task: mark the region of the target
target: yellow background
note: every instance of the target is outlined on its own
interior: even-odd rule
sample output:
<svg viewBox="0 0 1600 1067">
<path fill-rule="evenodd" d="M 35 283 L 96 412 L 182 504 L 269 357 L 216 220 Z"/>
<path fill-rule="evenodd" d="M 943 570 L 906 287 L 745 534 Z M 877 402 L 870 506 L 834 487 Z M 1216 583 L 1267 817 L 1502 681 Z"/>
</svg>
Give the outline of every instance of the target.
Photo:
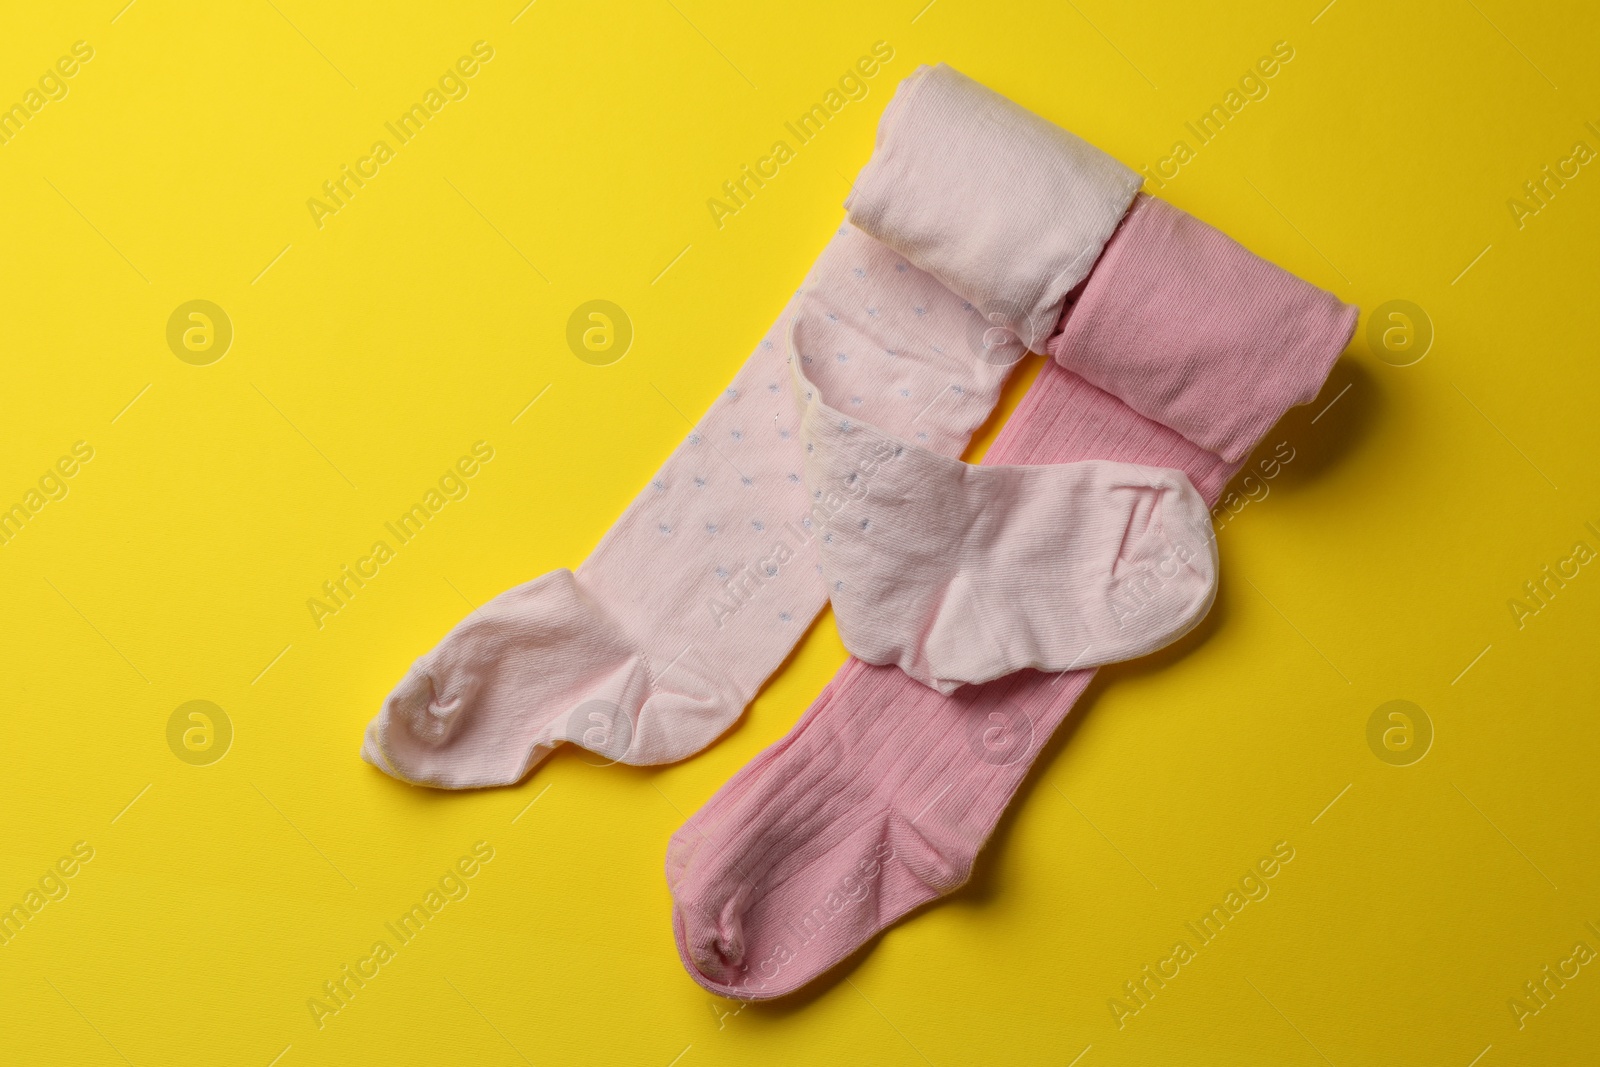
<svg viewBox="0 0 1600 1067">
<path fill-rule="evenodd" d="M 1581 140 L 1600 150 L 1599 17 L 1591 5 L 1476 2 L 1294 4 L 886 2 L 768 5 L 710 0 L 321 5 L 299 0 L 11 5 L 0 40 L 0 104 L 19 99 L 79 39 L 95 56 L 0 152 L 0 504 L 10 506 L 80 439 L 95 455 L 0 553 L 7 709 L 0 903 L 9 906 L 79 840 L 96 854 L 0 953 L 0 1062 L 99 1064 L 607 1063 L 668 1064 L 1568 1064 L 1588 1061 L 1600 1036 L 1600 964 L 1589 964 L 1520 1029 L 1507 1003 L 1600 926 L 1595 645 L 1600 579 L 1592 563 L 1519 628 L 1507 602 L 1600 525 L 1595 292 L 1600 176 L 1587 165 L 1519 228 L 1506 202 Z M 1222 530 L 1223 586 L 1210 621 L 1175 650 L 1103 673 L 1045 755 L 966 886 L 789 1001 L 739 1009 L 692 984 L 673 951 L 662 862 L 667 836 L 739 767 L 786 731 L 845 658 L 826 618 L 723 742 L 677 767 L 597 769 L 567 750 L 517 788 L 451 796 L 401 785 L 357 760 L 360 731 L 403 670 L 473 604 L 551 568 L 576 565 L 688 428 L 730 378 L 827 239 L 895 83 L 923 62 L 946 61 L 1139 168 L 1155 162 L 1279 40 L 1295 57 L 1160 194 L 1366 311 L 1393 298 L 1419 304 L 1437 332 L 1426 358 L 1402 368 L 1376 358 L 1363 327 L 1320 398 L 1274 431 L 1297 458 Z M 478 439 L 497 453 L 441 516 L 319 631 L 305 604 Z M 869 88 L 719 230 L 704 204 L 881 39 L 896 52 Z M 496 850 L 470 887 L 320 1030 L 306 1004 L 480 839 Z M 1280 840 L 1296 849 L 1271 888 L 1120 1030 L 1107 1004 Z M 495 55 L 428 127 L 319 230 L 305 204 L 480 39 Z M 567 350 L 567 315 L 596 297 L 622 305 L 637 334 L 619 363 L 592 367 Z M 219 363 L 187 365 L 165 343 L 172 309 L 199 297 L 224 307 L 236 336 Z M 1367 746 L 1367 718 L 1391 698 L 1422 707 L 1436 734 L 1420 763 L 1392 767 Z M 235 735 L 221 762 L 191 767 L 167 748 L 168 716 L 196 698 L 224 708 Z"/>
</svg>

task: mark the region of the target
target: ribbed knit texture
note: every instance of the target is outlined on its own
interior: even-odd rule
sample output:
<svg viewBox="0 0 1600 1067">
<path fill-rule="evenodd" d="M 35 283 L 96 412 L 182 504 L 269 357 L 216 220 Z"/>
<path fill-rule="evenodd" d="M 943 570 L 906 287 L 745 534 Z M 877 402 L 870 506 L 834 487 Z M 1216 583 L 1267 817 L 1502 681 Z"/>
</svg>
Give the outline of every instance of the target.
<svg viewBox="0 0 1600 1067">
<path fill-rule="evenodd" d="M 1179 431 L 1194 442 L 1231 460 L 1241 459 L 1280 416 L 1285 407 L 1310 402 L 1355 327 L 1358 310 L 1246 250 L 1223 233 L 1163 201 L 1140 194 L 1096 270 L 1115 273 L 1118 286 L 1088 286 L 1067 320 L 1066 333 L 1051 349 L 1063 366 L 1123 400 L 1135 411 Z"/>
<path fill-rule="evenodd" d="M 979 852 L 1039 751 L 1090 682 L 1092 670 L 1053 675 L 1029 671 L 943 696 L 892 670 L 851 659 L 792 731 L 735 775 L 672 837 L 666 862 L 679 952 L 692 978 L 715 993 L 746 1000 L 768 999 L 795 990 L 831 967 L 905 913 L 964 884 Z M 1230 293 L 1230 305 L 1259 311 L 1230 320 L 1213 305 L 1205 279 L 1180 279 L 1151 321 L 1099 319 L 1086 331 L 1075 321 L 1083 307 L 1107 309 L 1140 302 L 1169 241 L 1188 243 L 1191 235 L 1170 228 L 1134 226 L 1119 229 L 1049 351 L 1066 349 L 1097 366 L 1113 366 L 1128 334 L 1158 352 L 1155 331 L 1176 344 L 1200 329 L 1213 339 L 1212 358 L 1191 365 L 1181 391 L 1197 401 L 1188 434 L 1227 442 L 1228 460 L 1057 365 L 1046 366 L 985 457 L 985 464 L 1062 463 L 1096 459 L 1174 468 L 1185 473 L 1206 501 L 1213 504 L 1255 440 L 1244 433 L 1263 434 L 1289 406 L 1313 397 L 1349 337 L 1349 330 L 1324 330 L 1304 345 L 1296 338 L 1292 365 L 1262 374 L 1251 337 L 1274 307 L 1295 322 L 1318 291 L 1281 271 L 1188 259 L 1193 269 L 1255 280 L 1256 288 Z M 1233 243 L 1205 242 L 1226 259 L 1251 255 Z M 1240 395 L 1252 397 L 1250 418 L 1241 424 L 1235 411 Z M 1202 409 L 1232 432 L 1210 435 Z"/>
</svg>

